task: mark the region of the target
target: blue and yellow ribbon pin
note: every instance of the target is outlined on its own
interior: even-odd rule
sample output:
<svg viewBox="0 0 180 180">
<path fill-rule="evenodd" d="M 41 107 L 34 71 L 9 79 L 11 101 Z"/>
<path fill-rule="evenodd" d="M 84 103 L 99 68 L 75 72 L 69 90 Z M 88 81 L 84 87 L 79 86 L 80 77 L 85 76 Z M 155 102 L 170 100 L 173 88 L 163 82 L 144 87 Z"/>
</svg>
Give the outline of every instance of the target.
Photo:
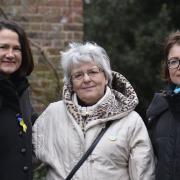
<svg viewBox="0 0 180 180">
<path fill-rule="evenodd" d="M 24 131 L 26 134 L 27 129 L 27 125 L 25 123 L 23 119 L 19 114 L 17 117 L 17 119 L 20 125 L 23 129 L 23 133 Z"/>
</svg>

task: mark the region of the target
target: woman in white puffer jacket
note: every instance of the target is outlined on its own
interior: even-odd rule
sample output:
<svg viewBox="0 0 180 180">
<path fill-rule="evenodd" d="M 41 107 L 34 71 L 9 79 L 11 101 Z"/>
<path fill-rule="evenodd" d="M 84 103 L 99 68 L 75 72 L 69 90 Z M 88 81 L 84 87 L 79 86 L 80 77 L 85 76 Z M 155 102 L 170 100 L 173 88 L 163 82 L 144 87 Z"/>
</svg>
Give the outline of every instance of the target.
<svg viewBox="0 0 180 180">
<path fill-rule="evenodd" d="M 75 174 L 72 179 L 77 180 L 154 180 L 154 158 L 151 143 L 145 126 L 142 119 L 134 110 L 138 102 L 135 91 L 125 77 L 118 73 L 111 71 L 109 59 L 104 49 L 96 44 L 90 43 L 80 44 L 74 43 L 64 52 L 62 52 L 62 65 L 64 72 L 64 79 L 63 100 L 57 102 L 51 103 L 38 119 L 37 119 L 33 128 L 33 141 L 36 157 L 43 162 L 48 165 L 46 180 L 64 180 L 92 143 L 98 134 L 108 121 L 113 121 L 105 133 L 93 151 Z"/>
</svg>

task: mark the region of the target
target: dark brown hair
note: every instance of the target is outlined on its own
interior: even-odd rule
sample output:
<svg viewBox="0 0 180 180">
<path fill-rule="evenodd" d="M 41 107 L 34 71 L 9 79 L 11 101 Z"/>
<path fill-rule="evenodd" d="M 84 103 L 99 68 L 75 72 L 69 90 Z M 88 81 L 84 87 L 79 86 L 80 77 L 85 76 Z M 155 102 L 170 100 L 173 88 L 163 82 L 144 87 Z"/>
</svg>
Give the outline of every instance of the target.
<svg viewBox="0 0 180 180">
<path fill-rule="evenodd" d="M 170 82 L 171 82 L 169 72 L 168 65 L 167 67 L 168 56 L 171 49 L 175 44 L 180 45 L 180 32 L 178 29 L 178 31 L 170 33 L 168 37 L 165 39 L 164 48 L 164 54 L 163 69 L 163 76 L 165 80 L 165 81 Z"/>
<path fill-rule="evenodd" d="M 29 42 L 27 38 L 27 36 L 24 30 L 19 25 L 12 21 L 8 20 L 0 19 L 0 31 L 4 29 L 7 29 L 16 32 L 18 35 L 21 48 L 22 54 L 22 63 L 20 67 L 15 73 L 18 77 L 26 76 L 30 75 L 34 68 L 34 65 L 32 53 L 30 47 Z"/>
</svg>

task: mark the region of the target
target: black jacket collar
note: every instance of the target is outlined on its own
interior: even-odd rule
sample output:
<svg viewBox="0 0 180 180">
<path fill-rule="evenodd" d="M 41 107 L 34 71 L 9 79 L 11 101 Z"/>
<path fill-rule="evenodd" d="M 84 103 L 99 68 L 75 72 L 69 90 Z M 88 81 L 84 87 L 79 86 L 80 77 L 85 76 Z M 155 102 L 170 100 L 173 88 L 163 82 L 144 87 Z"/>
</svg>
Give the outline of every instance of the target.
<svg viewBox="0 0 180 180">
<path fill-rule="evenodd" d="M 151 119 L 149 120 L 153 119 L 158 116 L 163 112 L 167 110 L 169 107 L 169 105 L 165 97 L 165 94 L 163 93 L 156 93 L 154 96 L 152 101 L 150 105 L 147 110 L 147 115 L 148 119 Z"/>
</svg>

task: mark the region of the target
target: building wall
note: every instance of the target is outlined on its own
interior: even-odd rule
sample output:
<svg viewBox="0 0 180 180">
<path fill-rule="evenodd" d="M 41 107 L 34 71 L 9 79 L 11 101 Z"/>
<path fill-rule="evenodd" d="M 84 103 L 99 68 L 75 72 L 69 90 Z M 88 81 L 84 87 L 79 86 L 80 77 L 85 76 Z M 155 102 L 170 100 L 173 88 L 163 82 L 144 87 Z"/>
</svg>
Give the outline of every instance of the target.
<svg viewBox="0 0 180 180">
<path fill-rule="evenodd" d="M 29 78 L 30 82 L 31 94 L 33 104 L 36 110 L 40 112 L 47 106 L 50 102 L 55 101 L 61 98 L 62 88 L 62 76 L 60 64 L 60 51 L 64 49 L 69 42 L 76 41 L 82 41 L 83 37 L 83 4 L 82 0 L 1 0 L 0 7 L 0 17 L 14 20 L 22 26 L 25 30 L 31 42 L 31 46 L 33 51 L 33 55 L 35 63 L 35 69 L 32 74 Z"/>
</svg>

